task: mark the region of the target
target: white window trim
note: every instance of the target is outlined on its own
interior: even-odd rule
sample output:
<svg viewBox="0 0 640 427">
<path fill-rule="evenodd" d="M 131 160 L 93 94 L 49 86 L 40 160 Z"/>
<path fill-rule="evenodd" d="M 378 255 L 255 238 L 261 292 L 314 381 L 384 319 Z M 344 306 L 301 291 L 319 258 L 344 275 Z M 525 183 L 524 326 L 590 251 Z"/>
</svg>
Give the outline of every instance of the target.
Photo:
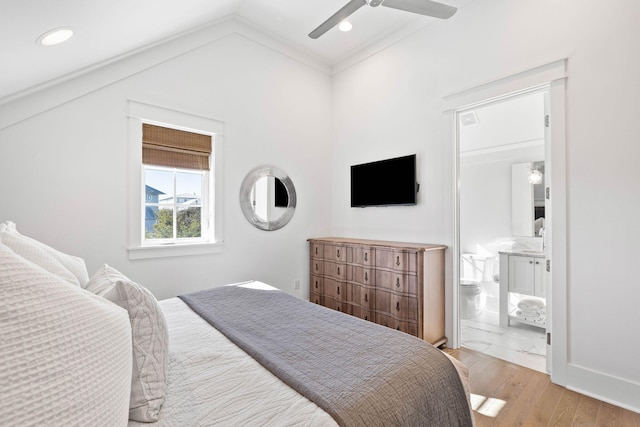
<svg viewBox="0 0 640 427">
<path fill-rule="evenodd" d="M 222 207 L 223 193 L 223 166 L 222 162 L 223 154 L 224 124 L 220 121 L 135 101 L 128 100 L 128 108 L 129 166 L 128 192 L 129 208 L 129 224 L 127 248 L 129 260 L 182 256 L 189 256 L 222 252 L 224 240 L 223 231 L 223 211 Z M 208 242 L 175 243 L 164 245 L 143 245 L 142 238 L 142 226 L 143 210 L 141 202 L 144 198 L 142 155 L 142 123 L 147 123 L 214 136 L 213 146 L 212 181 L 214 196 L 211 201 L 214 223 L 211 229 L 213 234 Z"/>
</svg>

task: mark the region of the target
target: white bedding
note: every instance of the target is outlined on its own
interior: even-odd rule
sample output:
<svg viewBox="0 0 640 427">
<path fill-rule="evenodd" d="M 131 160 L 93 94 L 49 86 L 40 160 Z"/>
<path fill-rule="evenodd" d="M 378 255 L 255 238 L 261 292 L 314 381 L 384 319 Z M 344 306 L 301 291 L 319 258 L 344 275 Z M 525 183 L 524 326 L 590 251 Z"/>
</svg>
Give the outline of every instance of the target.
<svg viewBox="0 0 640 427">
<path fill-rule="evenodd" d="M 218 426 L 336 426 L 335 421 L 325 412 L 316 405 L 286 385 L 196 314 L 177 297 L 159 302 L 168 323 L 170 355 L 167 396 L 158 423 L 141 423 L 129 421 L 129 427 L 173 426 L 178 427 Z"/>
</svg>

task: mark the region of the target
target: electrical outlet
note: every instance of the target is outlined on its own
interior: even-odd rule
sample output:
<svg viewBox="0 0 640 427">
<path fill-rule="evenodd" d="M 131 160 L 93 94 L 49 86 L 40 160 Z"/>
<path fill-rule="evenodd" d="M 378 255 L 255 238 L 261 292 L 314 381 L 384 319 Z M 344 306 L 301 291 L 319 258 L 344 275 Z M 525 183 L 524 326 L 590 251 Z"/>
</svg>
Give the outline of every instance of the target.
<svg viewBox="0 0 640 427">
<path fill-rule="evenodd" d="M 294 282 L 294 290 L 299 290 L 300 288 L 300 281 L 299 279 L 295 279 Z"/>
</svg>

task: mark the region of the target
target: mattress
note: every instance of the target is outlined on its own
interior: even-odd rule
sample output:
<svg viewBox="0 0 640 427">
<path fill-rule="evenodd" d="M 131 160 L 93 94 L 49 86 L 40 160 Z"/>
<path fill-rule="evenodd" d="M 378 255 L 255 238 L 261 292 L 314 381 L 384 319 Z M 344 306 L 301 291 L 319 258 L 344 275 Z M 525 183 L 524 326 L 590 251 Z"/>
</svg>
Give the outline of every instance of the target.
<svg viewBox="0 0 640 427">
<path fill-rule="evenodd" d="M 193 427 L 198 426 L 338 426 L 332 417 L 318 406 L 291 388 L 252 358 L 194 312 L 179 298 L 171 298 L 159 302 L 168 325 L 170 351 L 167 396 L 157 423 L 128 422 L 130 427 L 157 426 Z M 457 360 L 450 358 L 460 375 L 468 398 L 469 394 L 467 369 Z M 253 283 L 268 286 L 258 282 Z"/>
</svg>

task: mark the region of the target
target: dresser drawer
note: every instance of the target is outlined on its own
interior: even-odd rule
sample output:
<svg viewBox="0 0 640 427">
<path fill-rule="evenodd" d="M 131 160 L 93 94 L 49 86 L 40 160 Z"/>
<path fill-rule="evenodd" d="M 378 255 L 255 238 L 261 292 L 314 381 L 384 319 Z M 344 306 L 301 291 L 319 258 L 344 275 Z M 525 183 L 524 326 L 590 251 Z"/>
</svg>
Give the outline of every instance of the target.
<svg viewBox="0 0 640 427">
<path fill-rule="evenodd" d="M 324 252 L 324 259 L 329 260 L 341 262 L 346 262 L 346 246 L 342 245 L 333 245 L 325 244 L 323 254 Z"/>
<path fill-rule="evenodd" d="M 417 277 L 413 275 L 399 273 L 383 270 L 375 270 L 375 286 L 383 288 L 395 292 L 413 295 L 417 295 L 418 288 L 417 281 Z"/>
<path fill-rule="evenodd" d="M 309 301 L 316 304 L 323 305 L 323 300 L 321 294 L 310 292 L 310 296 Z"/>
<path fill-rule="evenodd" d="M 346 264 L 328 261 L 325 260 L 323 263 L 323 274 L 327 277 L 334 278 L 341 281 L 345 281 L 347 277 L 346 270 L 347 272 Z M 315 274 L 315 271 L 312 272 Z"/>
<path fill-rule="evenodd" d="M 416 322 L 396 321 L 394 325 L 394 329 L 407 333 L 414 336 L 418 336 L 418 326 Z"/>
<path fill-rule="evenodd" d="M 391 299 L 392 293 L 381 290 L 376 287 L 374 295 L 374 303 L 375 311 L 378 313 L 391 314 Z"/>
<path fill-rule="evenodd" d="M 417 270 L 418 256 L 417 251 L 401 250 L 388 250 L 375 248 L 375 264 L 376 268 L 381 268 L 393 270 L 400 272 L 411 273 L 415 274 Z"/>
<path fill-rule="evenodd" d="M 321 275 L 323 274 L 324 266 L 324 262 L 320 259 L 311 258 L 310 261 L 311 270 L 310 273 L 314 275 Z"/>
<path fill-rule="evenodd" d="M 316 243 L 312 242 L 311 244 L 310 242 L 310 254 L 311 258 L 319 258 L 319 259 L 323 258 L 324 254 L 324 245 L 320 243 Z"/>
<path fill-rule="evenodd" d="M 373 286 L 374 282 L 374 274 L 373 270 L 369 268 L 365 268 L 357 266 L 353 266 L 353 281 L 359 284 L 362 284 L 368 286 Z"/>
<path fill-rule="evenodd" d="M 390 299 L 391 313 L 394 318 L 403 321 L 409 321 L 418 322 L 418 306 L 417 299 L 414 297 L 392 294 Z"/>
<path fill-rule="evenodd" d="M 375 312 L 375 322 L 381 325 L 397 330 L 407 333 L 414 336 L 418 336 L 418 326 L 416 322 L 402 321 L 396 319 L 391 316 Z"/>
<path fill-rule="evenodd" d="M 328 308 L 348 314 L 351 314 L 349 309 L 350 305 L 338 299 L 335 299 L 325 295 L 323 299 L 323 305 Z"/>
<path fill-rule="evenodd" d="M 370 266 L 374 265 L 374 255 L 375 251 L 373 247 L 363 246 L 355 246 L 354 262 L 361 265 L 366 266 Z"/>
<path fill-rule="evenodd" d="M 352 300 L 354 304 L 367 309 L 371 309 L 375 308 L 375 289 L 371 288 L 355 284 L 356 285 L 352 285 Z"/>
<path fill-rule="evenodd" d="M 310 292 L 314 292 L 319 294 L 322 295 L 323 293 L 323 279 L 321 276 L 317 276 L 312 274 L 310 277 L 311 277 L 310 284 Z"/>
<path fill-rule="evenodd" d="M 336 280 L 325 277 L 323 283 L 323 295 L 337 300 L 343 301 L 347 301 L 351 299 L 348 294 L 348 289 L 346 283 L 337 281 Z"/>
<path fill-rule="evenodd" d="M 353 305 L 352 311 L 352 315 L 361 318 L 361 319 L 374 322 L 375 320 L 375 314 L 376 313 L 371 310 L 358 306 Z"/>
</svg>

